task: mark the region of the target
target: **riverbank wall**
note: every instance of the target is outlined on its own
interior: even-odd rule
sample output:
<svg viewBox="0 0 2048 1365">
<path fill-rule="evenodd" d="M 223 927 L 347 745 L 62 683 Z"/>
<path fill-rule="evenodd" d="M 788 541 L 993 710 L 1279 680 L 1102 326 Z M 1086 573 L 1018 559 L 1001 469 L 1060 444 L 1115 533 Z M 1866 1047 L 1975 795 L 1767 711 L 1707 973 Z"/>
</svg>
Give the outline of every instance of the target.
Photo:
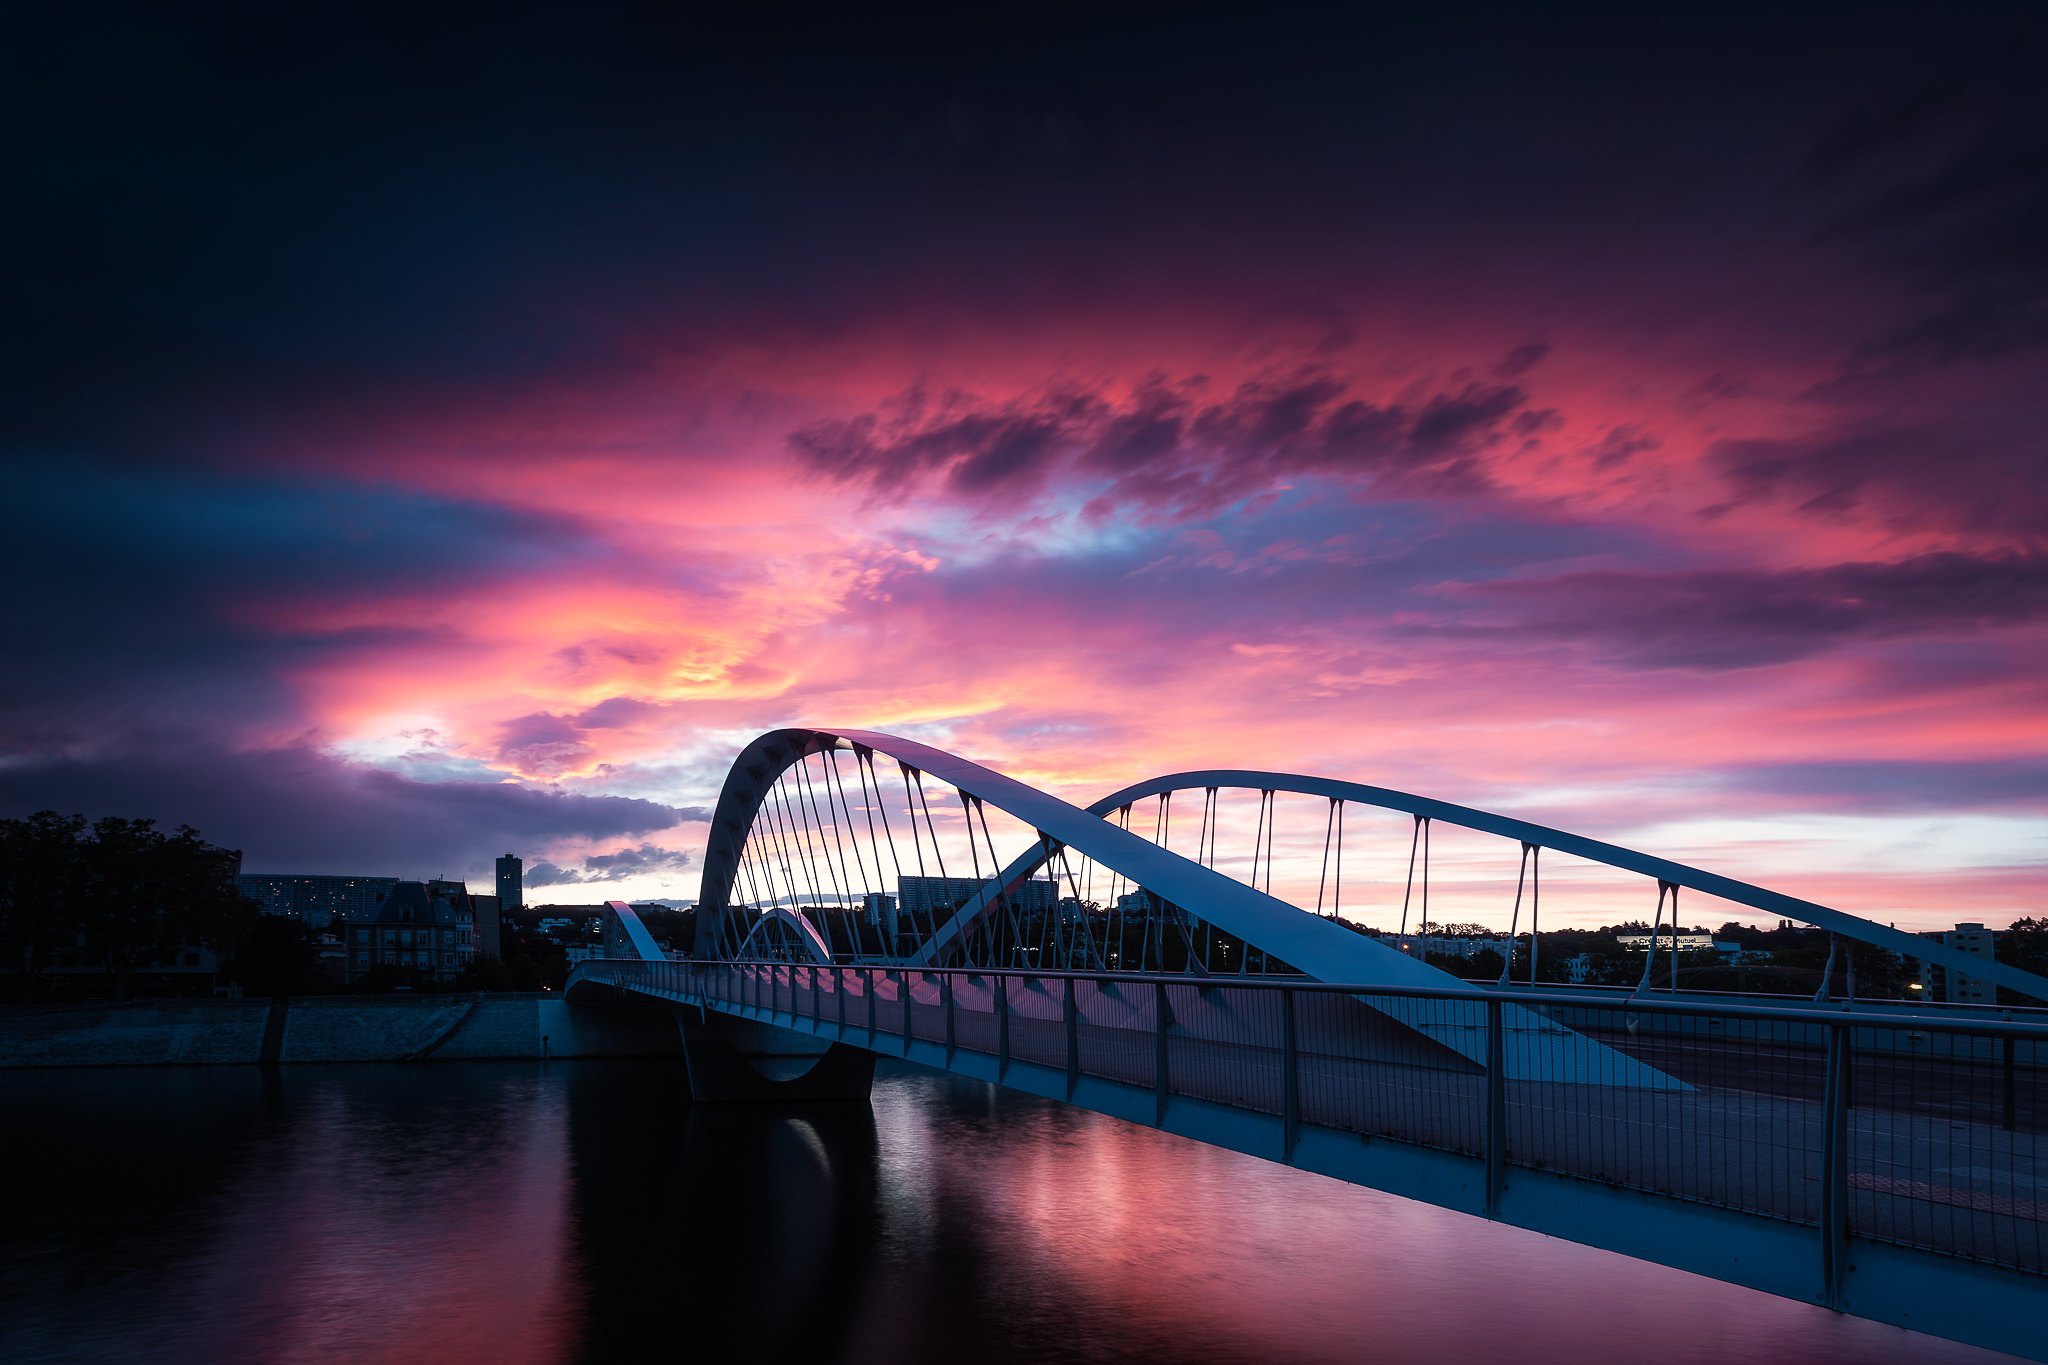
<svg viewBox="0 0 2048 1365">
<path fill-rule="evenodd" d="M 88 1005 L 0 1007 L 0 1068 L 183 1065 L 236 1065 L 358 1062 L 606 1058 L 672 1055 L 679 1051 L 677 1028 L 665 1009 L 568 1006 L 557 994 L 278 997 L 274 999 L 158 1000 Z"/>
</svg>

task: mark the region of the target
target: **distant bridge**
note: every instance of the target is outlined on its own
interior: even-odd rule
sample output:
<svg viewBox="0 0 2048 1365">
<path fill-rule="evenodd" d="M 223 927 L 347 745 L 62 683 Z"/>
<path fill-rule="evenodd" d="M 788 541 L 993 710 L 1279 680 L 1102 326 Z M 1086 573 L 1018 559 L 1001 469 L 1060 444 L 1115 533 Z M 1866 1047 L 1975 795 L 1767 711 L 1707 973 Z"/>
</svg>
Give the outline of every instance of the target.
<svg viewBox="0 0 2048 1365">
<path fill-rule="evenodd" d="M 1185 774 L 1130 786 L 1085 810 L 929 746 L 866 731 L 779 730 L 750 743 L 734 764 L 712 820 L 693 961 L 667 961 L 627 906 L 614 902 L 607 959 L 578 965 L 568 983 L 572 1002 L 624 997 L 675 1008 L 696 1095 L 863 1095 L 875 1055 L 900 1057 L 1401 1195 L 1836 1309 L 2014 1353 L 2048 1357 L 2048 1084 L 2048 1024 L 2007 1011 L 1913 1009 L 1833 998 L 1765 1004 L 1651 988 L 1654 947 L 1633 992 L 1550 989 L 1530 978 L 1477 987 L 1272 893 L 1280 792 L 1327 800 L 1320 888 L 1342 883 L 1346 808 L 1394 810 L 1412 818 L 1403 906 L 1428 914 L 1431 825 L 1442 821 L 1510 841 L 1519 859 L 1512 915 L 1536 922 L 1545 849 L 1655 881 L 1658 932 L 1670 908 L 1673 966 L 1681 887 L 1914 957 L 2043 1000 L 2048 980 L 1822 906 L 1587 838 L 1403 793 L 1322 779 L 1241 770 Z M 1229 790 L 1257 796 L 1248 877 L 1225 876 L 1217 850 Z M 1201 814 L 1190 854 L 1171 849 L 1171 794 L 1200 793 Z M 1028 848 L 999 863 L 989 809 L 1019 826 Z M 899 891 L 956 890 L 919 916 Z M 1153 839 L 1131 825 L 1134 804 L 1154 800 Z"/>
</svg>

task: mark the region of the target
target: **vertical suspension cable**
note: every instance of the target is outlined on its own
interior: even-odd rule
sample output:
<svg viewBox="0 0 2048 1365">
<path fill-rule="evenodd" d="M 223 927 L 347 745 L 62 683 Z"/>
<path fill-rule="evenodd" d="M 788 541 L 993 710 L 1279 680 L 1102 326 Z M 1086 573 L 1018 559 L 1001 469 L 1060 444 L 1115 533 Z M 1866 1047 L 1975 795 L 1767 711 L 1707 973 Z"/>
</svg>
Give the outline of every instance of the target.
<svg viewBox="0 0 2048 1365">
<path fill-rule="evenodd" d="M 1658 945 L 1658 931 L 1661 926 L 1666 893 L 1671 884 L 1659 879 L 1658 884 L 1658 897 L 1644 970 L 1632 995 L 1639 994 L 1649 987 Z"/>
<path fill-rule="evenodd" d="M 921 891 L 919 899 L 926 902 L 926 916 L 928 924 L 927 942 L 935 941 L 937 934 L 937 918 L 936 909 L 929 896 L 928 877 L 918 825 L 917 803 L 912 791 L 911 769 L 898 759 L 898 766 L 903 778 L 906 796 L 906 819 L 912 834 Z"/>
<path fill-rule="evenodd" d="M 827 783 L 828 795 L 836 790 L 839 809 L 845 813 L 848 839 L 853 851 L 857 874 L 864 892 L 869 888 L 866 862 L 862 858 L 858 837 L 858 826 L 844 789 L 842 772 L 837 762 L 837 747 L 825 751 L 829 779 Z M 876 866 L 876 882 L 882 879 L 878 860 Z"/>
<path fill-rule="evenodd" d="M 771 782 L 764 793 L 762 810 L 767 816 L 773 838 L 776 862 L 781 871 L 788 904 L 792 909 L 801 902 L 796 873 L 795 858 L 777 808 L 775 783 Z"/>
<path fill-rule="evenodd" d="M 1520 848 L 1520 862 L 1515 896 L 1513 905 L 1504 961 L 1498 984 L 1504 986 L 1509 984 L 1512 958 L 1519 921 L 1519 911 L 1522 901 L 1527 878 L 1530 852 L 1532 845 L 1522 840 Z"/>
<path fill-rule="evenodd" d="M 1254 843 L 1251 860 L 1249 883 L 1254 890 L 1258 890 L 1258 882 L 1265 831 L 1267 808 L 1265 793 L 1262 789 L 1259 794 Z M 1240 956 L 1238 967 L 1238 975 L 1248 974 L 1250 969 L 1252 946 L 1249 941 L 1239 936 Z"/>
<path fill-rule="evenodd" d="M 1064 906 L 1064 888 L 1054 861 L 1058 854 L 1058 843 L 1043 831 L 1039 831 L 1042 855 L 1041 866 L 1047 879 L 1050 896 L 1051 914 L 1049 929 L 1041 948 L 1039 967 L 1047 969 L 1059 969 L 1063 950 L 1063 937 L 1067 921 Z"/>
<path fill-rule="evenodd" d="M 801 901 L 796 889 L 795 874 L 789 849 L 775 807 L 773 797 L 774 789 L 772 783 L 765 791 L 760 811 L 768 817 L 774 853 L 770 870 L 779 865 L 789 904 L 793 907 Z"/>
<path fill-rule="evenodd" d="M 1675 995 L 1677 986 L 1679 967 L 1679 899 L 1680 887 L 1674 883 L 1671 887 L 1671 914 L 1672 918 L 1670 954 L 1671 972 L 1669 992 Z"/>
<path fill-rule="evenodd" d="M 896 871 L 897 914 L 902 914 L 902 865 L 882 794 L 878 775 L 873 772 L 873 750 L 863 750 L 856 746 L 857 776 L 866 771 L 862 779 L 864 804 L 867 800 L 867 783 L 872 780 L 874 804 L 867 809 L 872 843 L 874 842 L 875 818 L 878 808 L 888 842 L 892 865 Z M 889 945 L 889 956 L 899 956 L 901 946 L 900 942 Z M 913 916 L 912 935 L 918 932 Z M 900 923 L 895 936 L 900 940 Z M 879 869 L 879 853 L 877 853 L 878 873 Z"/>
<path fill-rule="evenodd" d="M 1050 936 L 1050 959 L 1056 964 L 1060 955 L 1061 936 L 1066 924 L 1064 884 L 1052 861 L 1059 847 L 1058 842 L 1040 830 L 1044 845 L 1043 866 L 1047 880 L 1053 917 Z M 1049 960 L 1042 954 L 1041 967 Z"/>
<path fill-rule="evenodd" d="M 854 954 L 859 954 L 858 931 L 847 908 L 848 893 L 851 883 L 846 871 L 843 844 L 835 849 L 825 846 L 824 821 L 819 818 L 814 784 L 809 773 L 809 756 L 797 764 L 799 797 L 807 809 L 809 822 L 816 826 L 822 861 L 832 882 L 841 920 L 848 934 L 850 947 Z M 834 843 L 839 843 L 836 813 L 832 820 Z M 839 860 L 836 869 L 831 855 L 836 851 Z M 829 946 L 832 936 L 828 931 L 825 936 Z"/>
<path fill-rule="evenodd" d="M 817 789 L 823 789 L 825 813 L 832 832 L 833 850 L 836 855 L 844 889 L 842 916 L 848 928 L 850 950 L 856 963 L 867 961 L 859 917 L 862 908 L 862 890 L 848 864 L 846 847 L 847 839 L 843 836 L 830 778 L 831 766 L 826 755 L 832 751 L 826 750 L 819 753 L 819 773 L 815 779 L 809 779 L 815 807 Z M 854 840 L 855 863 L 858 864 L 858 844 Z"/>
<path fill-rule="evenodd" d="M 969 902 L 981 898 L 981 889 L 985 884 L 981 876 L 979 864 L 979 853 L 973 833 L 973 818 L 968 796 L 956 786 L 956 794 L 963 808 L 963 820 L 967 830 L 967 840 L 972 870 L 977 887 L 975 892 L 970 894 Z M 988 946 L 989 960 L 985 965 L 992 966 L 999 965 L 994 961 L 995 949 L 991 942 Z M 987 925 L 989 917 L 985 912 L 987 908 L 984 902 L 984 912 L 980 917 L 981 924 Z M 956 919 L 965 912 L 965 905 L 955 909 Z"/>
<path fill-rule="evenodd" d="M 828 808 L 833 809 L 835 823 L 843 812 L 847 844 L 851 850 L 854 867 L 855 889 L 864 896 L 871 887 L 869 879 L 867 862 L 863 857 L 858 837 L 858 825 L 844 790 L 843 775 L 837 762 L 837 747 L 823 751 L 821 780 L 826 790 Z"/>
<path fill-rule="evenodd" d="M 798 878 L 804 867 L 801 850 L 788 815 L 786 799 L 781 791 L 779 774 L 777 783 L 770 788 L 770 799 L 764 803 L 781 857 L 784 881 L 788 890 L 786 910 L 801 919 L 805 890 Z"/>
<path fill-rule="evenodd" d="M 1011 884 L 998 881 L 998 897 L 1006 903 L 1013 928 L 1012 960 L 1019 968 L 1029 966 L 1023 959 L 1026 907 Z M 1001 879 L 1004 870 L 996 855 L 986 816 L 986 802 L 977 797 L 975 801 L 975 809 L 981 825 L 984 846 L 991 859 L 991 880 Z M 1014 885 L 1021 887 L 1022 880 Z"/>
<path fill-rule="evenodd" d="M 955 790 L 961 806 L 963 830 L 971 859 L 974 888 L 963 901 L 955 915 L 964 914 L 968 906 L 980 903 L 975 922 L 981 927 L 985 954 L 982 965 L 992 969 L 1006 966 L 1005 956 L 1014 952 L 1015 941 L 1014 926 L 1006 916 L 1007 907 L 1000 898 L 990 898 L 986 893 L 987 886 L 995 877 L 998 869 L 992 866 L 986 876 L 981 872 L 976 834 L 975 808 L 979 801 L 956 786 Z"/>
<path fill-rule="evenodd" d="M 758 904 L 764 913 L 772 911 L 780 896 L 776 888 L 777 850 L 776 832 L 772 812 L 765 803 L 757 809 L 752 831 L 752 838 L 759 878 L 767 897 Z M 734 925 L 735 938 L 732 947 L 735 955 L 746 936 Z M 787 871 L 785 867 L 784 878 L 787 882 Z"/>
<path fill-rule="evenodd" d="M 1074 892 L 1075 918 L 1070 924 L 1062 912 L 1059 933 L 1055 940 L 1056 959 L 1054 965 L 1059 970 L 1073 970 L 1073 941 L 1078 932 L 1085 929 L 1086 909 L 1080 893 L 1080 886 L 1067 857 L 1065 846 L 1053 841 L 1050 845 L 1049 857 L 1058 857 L 1060 872 L 1054 874 L 1056 882 L 1061 885 L 1071 884 Z M 1065 900 L 1063 891 L 1056 894 L 1056 900 Z"/>
<path fill-rule="evenodd" d="M 1333 918 L 1341 918 L 1341 904 L 1343 857 L 1344 815 L 1344 801 L 1339 797 L 1336 801 L 1337 815 L 1335 875 L 1332 910 Z"/>
<path fill-rule="evenodd" d="M 862 859 L 858 836 L 858 826 L 845 793 L 836 748 L 826 750 L 826 784 L 828 804 L 833 800 L 835 791 L 839 807 L 846 815 L 847 840 L 853 851 L 856 874 L 860 882 L 859 894 L 861 899 L 856 912 L 855 961 L 866 963 L 865 938 L 861 932 L 860 917 L 867 913 L 870 904 L 869 895 L 879 896 L 881 876 L 878 850 L 876 850 L 876 874 L 874 886 L 870 889 L 866 864 Z M 877 945 L 884 957 L 892 951 L 881 943 L 881 904 L 878 899 L 873 901 Z"/>
<path fill-rule="evenodd" d="M 791 801 L 788 791 L 786 770 L 778 779 L 777 788 L 792 835 L 792 842 L 798 847 L 805 872 L 808 895 L 813 909 L 819 910 L 822 918 L 822 903 L 824 896 L 824 879 L 818 875 L 815 853 L 812 849 L 808 831 L 799 817 L 799 805 Z M 801 904 L 793 909 L 800 919 L 809 920 Z M 829 927 L 822 931 L 829 937 Z"/>
<path fill-rule="evenodd" d="M 905 773 L 916 772 L 915 792 L 918 807 L 922 810 L 927 832 L 933 847 L 933 855 L 938 871 L 939 884 L 946 900 L 951 901 L 951 879 L 948 873 L 930 810 L 928 796 L 922 784 L 923 771 L 907 768 Z M 962 960 L 966 962 L 970 947 L 966 934 L 956 927 L 955 943 Z M 928 903 L 928 912 L 932 921 L 934 937 L 938 930 L 936 901 Z M 949 922 L 957 922 L 957 913 L 949 918 Z"/>
<path fill-rule="evenodd" d="M 1422 878 L 1421 911 L 1421 929 L 1423 940 L 1423 961 L 1427 962 L 1430 944 L 1429 896 L 1430 890 L 1431 834 L 1431 820 L 1425 816 L 1422 827 Z"/>
<path fill-rule="evenodd" d="M 772 909 L 782 894 L 777 885 L 777 873 L 780 866 L 783 881 L 787 883 L 787 868 L 781 866 L 781 847 L 766 789 L 756 809 L 750 835 L 756 846 L 767 897 L 761 906 L 765 910 Z"/>
<path fill-rule="evenodd" d="M 1110 946 L 1114 946 L 1114 959 L 1111 969 L 1120 971 L 1125 970 L 1124 957 L 1124 932 L 1127 926 L 1122 894 L 1123 873 L 1112 866 L 1111 903 L 1105 929 L 1104 963 L 1111 963 Z M 1128 833 L 1132 808 L 1127 804 L 1117 811 L 1117 825 Z"/>
<path fill-rule="evenodd" d="M 1251 858 L 1249 884 L 1254 890 L 1258 890 L 1258 877 L 1265 832 L 1265 825 L 1267 809 L 1265 794 L 1261 789 L 1258 803 L 1254 843 Z M 1252 947 L 1249 941 L 1239 936 L 1240 950 L 1236 973 L 1241 976 L 1248 974 Z"/>
<path fill-rule="evenodd" d="M 1156 893 L 1140 893 L 1140 907 L 1143 915 L 1138 969 L 1141 973 L 1149 970 L 1155 952 L 1154 941 L 1155 929 L 1161 934 L 1157 949 L 1157 957 L 1163 967 L 1164 953 L 1163 928 L 1160 903 Z M 1166 813 L 1169 793 L 1161 792 L 1157 800 L 1153 841 L 1159 848 L 1166 849 Z"/>
<path fill-rule="evenodd" d="M 1322 917 L 1330 864 L 1337 802 L 1335 798 L 1330 798 L 1329 810 L 1326 817 L 1326 832 L 1319 872 L 1318 891 L 1315 914 Z"/>
<path fill-rule="evenodd" d="M 999 882 L 997 886 L 997 895 L 1009 922 L 1013 965 L 1022 966 L 1021 956 L 1023 937 L 1022 908 L 1010 893 L 1009 888 Z M 978 797 L 973 800 L 973 811 L 968 821 L 968 834 L 971 845 L 973 833 L 973 815 L 979 816 L 984 844 L 991 858 L 990 881 L 1000 878 L 1002 869 L 996 855 L 987 822 L 985 803 Z M 963 812 L 966 808 L 966 794 L 962 792 Z"/>
<path fill-rule="evenodd" d="M 727 960 L 735 955 L 736 945 L 729 945 L 734 915 L 729 892 L 727 905 L 718 925 L 710 932 L 708 945 L 704 941 L 704 928 L 701 905 L 699 911 L 698 932 L 701 940 L 693 949 L 693 956 L 704 956 L 702 949 L 708 946 L 713 956 Z M 747 897 L 755 906 L 759 906 L 759 891 L 748 854 L 754 843 L 751 829 L 748 836 L 743 838 L 740 851 L 735 861 L 735 884 L 744 883 Z"/>
<path fill-rule="evenodd" d="M 1065 970 L 1085 970 L 1105 964 L 1096 955 L 1090 914 L 1086 908 L 1087 902 L 1080 897 L 1081 877 L 1074 870 L 1065 845 L 1059 847 L 1060 863 L 1066 878 L 1076 891 L 1079 914 L 1067 937 Z M 1081 949 L 1078 966 L 1075 961 L 1075 949 L 1077 941 Z M 1084 870 L 1089 861 L 1084 857 Z"/>
<path fill-rule="evenodd" d="M 1273 792 L 1266 792 L 1266 895 L 1274 894 L 1274 843 L 1280 842 L 1280 798 Z"/>
<path fill-rule="evenodd" d="M 831 847 L 825 843 L 824 821 L 819 817 L 814 788 L 809 773 L 809 754 L 794 765 L 797 808 L 807 831 L 815 831 L 818 848 L 818 860 L 824 867 L 836 898 L 843 904 L 846 895 L 845 884 L 840 874 L 844 870 L 843 849 L 838 867 L 834 866 Z"/>
<path fill-rule="evenodd" d="M 1532 910 L 1529 984 L 1532 988 L 1536 985 L 1540 932 L 1541 845 L 1533 845 L 1531 859 L 1532 889 L 1531 905 Z"/>
<path fill-rule="evenodd" d="M 1049 958 L 1055 955 L 1052 936 L 1056 930 L 1059 913 L 1059 898 L 1057 884 L 1052 881 L 1049 869 L 1051 850 L 1051 838 L 1041 829 L 1038 833 L 1038 867 L 1047 868 L 1049 896 L 1047 902 L 1051 909 L 1040 915 L 1040 931 L 1034 966 L 1043 968 Z M 1029 883 L 1036 886 L 1035 872 Z"/>
<path fill-rule="evenodd" d="M 1144 888 L 1138 880 L 1133 878 L 1129 879 L 1129 890 L 1122 893 L 1118 898 L 1118 928 L 1116 937 L 1117 971 L 1129 971 L 1127 948 L 1129 922 L 1131 911 L 1123 902 L 1136 902 L 1142 912 Z M 1128 833 L 1134 820 L 1134 808 L 1127 806 L 1120 813 L 1120 826 Z M 1141 959 L 1143 950 L 1141 937 Z"/>
<path fill-rule="evenodd" d="M 1197 968 L 1196 950 L 1193 935 L 1193 916 L 1184 906 L 1175 905 L 1173 919 L 1183 944 L 1187 974 L 1194 974 Z"/>
<path fill-rule="evenodd" d="M 785 861 L 790 864 L 788 880 L 794 889 L 796 872 L 801 870 L 806 888 L 815 887 L 815 879 L 804 858 L 794 820 L 789 809 L 782 774 L 778 775 L 770 790 L 772 799 L 771 816 L 779 815 L 778 832 L 781 837 L 780 841 L 785 850 Z M 803 895 L 799 891 L 791 908 L 800 913 Z"/>
<path fill-rule="evenodd" d="M 1424 817 L 1412 816 L 1411 850 L 1403 898 L 1399 937 L 1404 950 L 1407 946 L 1407 940 L 1409 907 L 1414 887 L 1414 873 Z"/>
<path fill-rule="evenodd" d="M 807 828 L 801 817 L 800 798 L 792 800 L 788 788 L 788 773 L 786 769 L 778 782 L 778 791 L 791 832 L 792 843 L 798 850 L 806 881 L 806 897 L 812 910 L 821 912 L 824 895 L 824 879 L 818 875 L 816 859 Z M 792 909 L 801 921 L 812 922 L 802 903 Z M 830 927 L 820 924 L 821 933 L 829 939 Z"/>
<path fill-rule="evenodd" d="M 1217 818 L 1216 804 L 1218 788 L 1208 786 L 1205 790 L 1202 836 L 1198 841 L 1198 862 L 1207 867 L 1214 868 Z M 1212 973 L 1216 930 L 1208 921 L 1202 920 L 1202 959 L 1203 975 Z M 1206 841 L 1206 854 L 1202 850 L 1203 840 Z"/>
<path fill-rule="evenodd" d="M 750 829 L 748 836 L 743 839 L 739 856 L 736 860 L 736 871 L 735 882 L 744 882 L 747 898 L 751 906 L 757 908 L 762 905 L 761 890 L 753 865 L 760 857 L 759 842 L 756 831 Z"/>
</svg>

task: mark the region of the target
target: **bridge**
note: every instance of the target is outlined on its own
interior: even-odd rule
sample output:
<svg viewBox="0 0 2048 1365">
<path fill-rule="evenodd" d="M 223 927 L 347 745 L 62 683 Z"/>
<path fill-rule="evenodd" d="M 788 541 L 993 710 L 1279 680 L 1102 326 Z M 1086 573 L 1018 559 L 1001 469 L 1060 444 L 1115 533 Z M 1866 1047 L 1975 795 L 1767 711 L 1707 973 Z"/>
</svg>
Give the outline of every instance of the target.
<svg viewBox="0 0 2048 1365">
<path fill-rule="evenodd" d="M 2047 1015 L 2020 1008 L 1930 1008 L 1854 997 L 1857 955 L 1878 948 L 2042 1002 L 2048 980 L 1836 909 L 1559 830 L 1383 788 L 1276 773 L 1223 770 L 1157 777 L 1078 808 L 1003 774 L 916 742 L 868 731 L 791 729 L 760 736 L 735 761 L 713 816 L 691 958 L 670 961 L 625 904 L 613 903 L 605 959 L 578 964 L 568 983 L 572 1003 L 632 1002 L 674 1010 L 696 1098 L 863 1098 L 876 1056 L 901 1058 L 1410 1198 L 1858 1315 L 2016 1354 L 2048 1359 Z M 1771 1000 L 1679 990 L 1679 893 L 1827 930 L 1829 965 L 1812 1000 Z M 1640 981 L 1614 988 L 1569 988 L 1540 982 L 1535 954 L 1545 878 L 1587 897 L 1586 870 L 1640 885 L 1655 914 Z M 1491 886 L 1530 947 L 1505 953 L 1497 981 L 1469 982 L 1428 963 L 1432 904 L 1468 906 Z M 1500 846 L 1494 883 L 1437 853 L 1446 832 Z M 1377 938 L 1352 926 L 1368 901 L 1400 928 Z M 1201 806 L 1174 838 L 1172 797 Z"/>
</svg>

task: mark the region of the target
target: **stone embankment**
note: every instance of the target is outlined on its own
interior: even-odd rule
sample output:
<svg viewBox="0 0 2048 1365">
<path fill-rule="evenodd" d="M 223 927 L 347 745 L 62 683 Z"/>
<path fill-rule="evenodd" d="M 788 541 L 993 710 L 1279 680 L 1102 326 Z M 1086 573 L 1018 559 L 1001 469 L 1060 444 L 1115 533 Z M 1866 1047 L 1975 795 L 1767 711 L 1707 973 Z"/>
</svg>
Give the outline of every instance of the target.
<svg viewBox="0 0 2048 1365">
<path fill-rule="evenodd" d="M 569 1007 L 557 994 L 527 994 L 309 997 L 230 1000 L 158 1000 L 116 1004 L 0 1008 L 0 1068 L 86 1066 L 363 1062 L 654 1056 L 678 1051 L 677 1029 L 664 1010 Z"/>
</svg>

